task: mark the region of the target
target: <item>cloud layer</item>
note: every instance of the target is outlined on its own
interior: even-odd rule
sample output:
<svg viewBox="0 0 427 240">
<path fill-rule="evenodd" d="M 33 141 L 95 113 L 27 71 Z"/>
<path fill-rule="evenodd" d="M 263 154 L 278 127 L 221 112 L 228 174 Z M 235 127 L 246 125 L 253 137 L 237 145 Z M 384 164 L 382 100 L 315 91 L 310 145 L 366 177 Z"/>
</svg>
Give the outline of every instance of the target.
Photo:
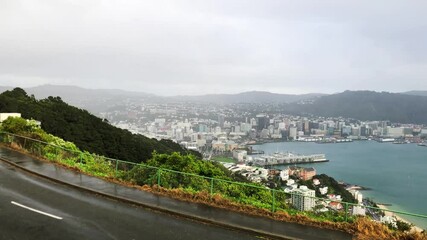
<svg viewBox="0 0 427 240">
<path fill-rule="evenodd" d="M 116 88 L 154 93 L 163 95 L 243 92 L 249 90 L 264 90 L 281 93 L 333 92 L 362 89 L 396 91 L 427 89 L 427 26 L 427 1 L 362 1 L 301 1 L 271 0 L 267 1 L 235 0 L 195 1 L 173 0 L 140 1 L 96 0 L 47 0 L 43 1 L 27 0 L 0 0 L 0 85 L 28 87 L 46 83 L 75 85 L 92 88 Z"/>
</svg>

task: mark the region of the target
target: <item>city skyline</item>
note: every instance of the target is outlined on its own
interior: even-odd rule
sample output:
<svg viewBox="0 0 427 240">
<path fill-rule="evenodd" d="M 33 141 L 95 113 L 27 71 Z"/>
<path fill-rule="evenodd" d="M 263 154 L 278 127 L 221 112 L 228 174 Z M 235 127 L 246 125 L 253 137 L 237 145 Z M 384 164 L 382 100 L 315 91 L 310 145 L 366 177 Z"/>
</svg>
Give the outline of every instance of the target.
<svg viewBox="0 0 427 240">
<path fill-rule="evenodd" d="M 162 96 L 181 95 L 196 95 L 218 93 L 236 93 L 256 90 L 291 94 L 316 93 L 334 93 L 349 90 L 367 90 L 397 92 L 427 89 L 427 70 L 426 26 L 427 18 L 424 13 L 427 3 L 423 1 L 352 1 L 348 2 L 334 1 L 323 2 L 311 1 L 157 1 L 153 2 L 123 1 L 6 1 L 1 1 L 0 16 L 0 52 L 0 86 L 30 87 L 43 84 L 75 85 L 95 89 L 119 89 L 153 93 Z"/>
</svg>

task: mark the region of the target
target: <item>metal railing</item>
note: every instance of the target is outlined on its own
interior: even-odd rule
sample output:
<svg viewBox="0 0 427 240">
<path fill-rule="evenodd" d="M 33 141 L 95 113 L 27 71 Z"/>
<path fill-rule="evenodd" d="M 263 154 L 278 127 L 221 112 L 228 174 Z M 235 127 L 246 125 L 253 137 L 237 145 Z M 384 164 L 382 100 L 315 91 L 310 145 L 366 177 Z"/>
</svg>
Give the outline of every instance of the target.
<svg viewBox="0 0 427 240">
<path fill-rule="evenodd" d="M 0 132 L 0 142 L 8 144 L 17 144 L 21 148 L 36 156 L 40 157 L 69 166 L 78 168 L 82 171 L 95 176 L 107 177 L 130 181 L 139 185 L 144 185 L 157 186 L 170 189 L 179 188 L 192 193 L 199 193 L 204 191 L 212 198 L 215 194 L 219 194 L 223 197 L 236 202 L 251 205 L 260 208 L 268 209 L 270 212 L 283 211 L 291 214 L 303 214 L 314 218 L 326 220 L 348 222 L 354 217 L 350 212 L 353 207 L 362 207 L 379 217 L 386 212 L 423 219 L 427 223 L 427 215 L 418 214 L 388 209 L 382 209 L 371 206 L 362 206 L 358 204 L 321 198 L 299 195 L 304 199 L 313 199 L 319 202 L 329 201 L 330 202 L 339 202 L 343 207 L 340 209 L 327 213 L 303 212 L 296 210 L 290 206 L 290 199 L 294 193 L 286 193 L 282 190 L 266 188 L 265 186 L 233 181 L 229 179 L 216 178 L 152 166 L 142 163 L 137 163 L 105 157 L 74 149 L 69 149 L 63 146 L 58 145 L 27 137 L 5 132 Z M 241 191 L 249 192 L 253 195 L 242 195 Z"/>
</svg>

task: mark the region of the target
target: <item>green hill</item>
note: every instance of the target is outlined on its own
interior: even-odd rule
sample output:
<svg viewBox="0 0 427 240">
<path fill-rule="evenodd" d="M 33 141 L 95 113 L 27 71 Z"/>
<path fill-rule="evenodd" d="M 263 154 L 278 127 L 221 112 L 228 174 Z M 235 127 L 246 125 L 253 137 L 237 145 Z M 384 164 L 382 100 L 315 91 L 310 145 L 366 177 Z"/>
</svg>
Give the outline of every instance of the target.
<svg viewBox="0 0 427 240">
<path fill-rule="evenodd" d="M 62 101 L 60 97 L 50 97 L 41 100 L 37 100 L 32 96 L 28 96 L 24 90 L 19 88 L 14 89 L 0 94 L 0 112 L 17 112 L 21 113 L 23 118 L 41 121 L 43 129 L 52 134 L 60 137 L 68 141 L 74 142 L 78 147 L 84 150 L 113 158 L 117 158 L 134 162 L 144 162 L 152 157 L 152 152 L 165 153 L 179 152 L 182 153 L 190 153 L 190 151 L 185 150 L 179 145 L 169 140 L 164 140 L 158 141 L 141 135 L 129 133 L 129 131 L 117 128 L 111 125 L 106 121 L 95 116 L 86 111 L 69 105 Z M 191 151 L 191 153 L 200 156 L 197 152 Z"/>
<path fill-rule="evenodd" d="M 298 111 L 328 117 L 347 117 L 362 120 L 389 120 L 393 122 L 427 124 L 427 97 L 423 96 L 414 96 L 403 94 L 383 92 L 363 91 L 346 91 L 342 93 L 325 96 L 319 98 L 312 104 L 293 106 L 299 109 L 293 109 Z"/>
</svg>

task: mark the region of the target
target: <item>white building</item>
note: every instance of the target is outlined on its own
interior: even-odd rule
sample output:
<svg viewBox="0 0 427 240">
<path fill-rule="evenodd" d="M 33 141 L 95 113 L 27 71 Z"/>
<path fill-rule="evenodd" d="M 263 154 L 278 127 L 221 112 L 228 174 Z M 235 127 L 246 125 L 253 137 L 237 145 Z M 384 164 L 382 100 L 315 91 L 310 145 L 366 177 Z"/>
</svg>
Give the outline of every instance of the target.
<svg viewBox="0 0 427 240">
<path fill-rule="evenodd" d="M 247 151 L 245 150 L 234 150 L 233 153 L 233 158 L 241 162 L 245 160 L 247 155 Z"/>
<path fill-rule="evenodd" d="M 349 192 L 351 193 L 358 202 L 360 204 L 362 203 L 363 199 L 363 194 L 356 190 L 350 190 Z"/>
<path fill-rule="evenodd" d="M 197 146 L 200 148 L 206 146 L 207 141 L 205 140 L 207 139 L 199 139 L 195 142 L 197 142 Z"/>
<path fill-rule="evenodd" d="M 192 150 L 193 150 L 197 151 L 198 149 L 198 147 L 197 142 L 186 142 L 184 141 L 180 143 L 180 145 L 187 149 Z"/>
<path fill-rule="evenodd" d="M 295 184 L 295 180 L 291 179 L 288 179 L 286 184 L 287 186 L 291 186 L 291 185 Z"/>
<path fill-rule="evenodd" d="M 319 191 L 321 195 L 324 195 L 328 193 L 328 187 L 326 186 L 322 188 L 319 188 Z"/>
<path fill-rule="evenodd" d="M 295 127 L 290 127 L 289 130 L 289 137 L 294 140 L 296 140 L 297 136 L 297 128 Z"/>
<path fill-rule="evenodd" d="M 364 208 L 361 206 L 353 206 L 352 213 L 354 215 L 359 215 L 364 216 L 366 215 L 366 211 L 365 208 Z"/>
<path fill-rule="evenodd" d="M 285 181 L 289 179 L 289 169 L 287 168 L 285 169 L 280 171 L 280 177 L 282 181 Z"/>
<path fill-rule="evenodd" d="M 270 134 L 269 130 L 267 129 L 263 129 L 260 134 L 260 138 L 266 139 L 269 138 Z"/>
<path fill-rule="evenodd" d="M 9 117 L 21 117 L 21 114 L 19 113 L 0 113 L 0 122 L 2 122 L 8 118 Z"/>
<path fill-rule="evenodd" d="M 315 191 L 307 188 L 306 186 L 301 186 L 297 189 L 292 190 L 292 205 L 297 209 L 301 211 L 308 211 L 312 210 L 315 205 Z"/>
<path fill-rule="evenodd" d="M 400 127 L 396 128 L 393 128 L 389 126 L 387 128 L 387 132 L 389 137 L 393 137 L 396 138 L 404 136 L 404 128 Z"/>
<path fill-rule="evenodd" d="M 159 127 L 163 127 L 165 125 L 166 121 L 166 119 L 162 118 L 156 118 L 155 120 L 155 124 L 159 126 Z"/>
<path fill-rule="evenodd" d="M 320 183 L 319 179 L 313 179 L 313 183 L 315 186 L 320 185 Z"/>
<path fill-rule="evenodd" d="M 387 215 L 383 216 L 382 217 L 381 215 L 380 220 L 381 223 L 390 224 L 394 227 L 397 228 L 397 225 L 396 220 L 393 216 Z"/>
</svg>

